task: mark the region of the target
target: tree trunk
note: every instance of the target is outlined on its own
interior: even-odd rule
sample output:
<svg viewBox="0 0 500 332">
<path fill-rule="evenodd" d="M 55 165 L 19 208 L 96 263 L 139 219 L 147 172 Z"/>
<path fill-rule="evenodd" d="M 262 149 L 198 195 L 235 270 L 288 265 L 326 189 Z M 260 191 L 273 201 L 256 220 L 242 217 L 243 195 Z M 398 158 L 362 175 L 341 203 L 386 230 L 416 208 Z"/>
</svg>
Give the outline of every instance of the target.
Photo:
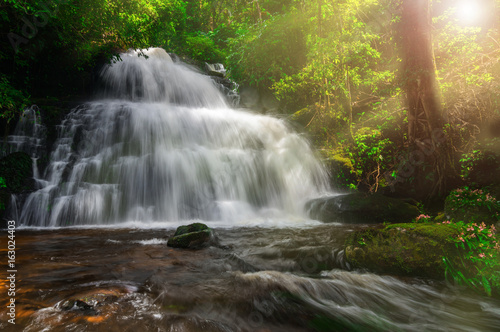
<svg viewBox="0 0 500 332">
<path fill-rule="evenodd" d="M 431 34 L 432 32 L 429 0 L 402 0 L 401 32 L 402 36 L 403 79 L 406 92 L 408 112 L 408 140 L 411 153 L 409 159 L 403 162 L 411 163 L 413 154 L 413 165 L 409 165 L 414 169 L 412 176 L 415 186 L 421 185 L 423 190 L 428 190 L 427 198 L 435 197 L 446 193 L 450 186 L 455 185 L 459 179 L 458 174 L 455 170 L 451 150 L 447 139 L 443 131 L 444 121 L 440 99 L 440 95 L 436 78 L 436 70 L 433 51 Z M 426 166 L 433 166 L 426 170 Z M 429 182 L 433 183 L 429 187 Z"/>
<path fill-rule="evenodd" d="M 403 45 L 403 70 L 407 97 L 409 125 L 408 132 L 408 138 L 411 144 L 419 139 L 432 138 L 432 131 L 435 129 L 441 129 L 444 124 L 436 79 L 434 58 L 431 35 L 431 20 L 430 15 L 429 0 L 404 0 L 402 9 Z"/>
</svg>

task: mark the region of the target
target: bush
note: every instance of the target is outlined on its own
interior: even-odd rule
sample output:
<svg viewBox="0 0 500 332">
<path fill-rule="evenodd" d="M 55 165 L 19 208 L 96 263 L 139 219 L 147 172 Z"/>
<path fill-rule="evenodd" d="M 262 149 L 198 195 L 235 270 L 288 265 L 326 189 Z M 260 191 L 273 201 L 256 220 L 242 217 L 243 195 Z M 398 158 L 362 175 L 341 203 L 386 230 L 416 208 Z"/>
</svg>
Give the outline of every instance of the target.
<svg viewBox="0 0 500 332">
<path fill-rule="evenodd" d="M 466 285 L 471 288 L 485 293 L 490 296 L 494 293 L 500 292 L 500 247 L 496 233 L 496 229 L 494 225 L 487 226 L 484 222 L 480 223 L 466 223 L 460 222 L 456 224 L 461 233 L 455 239 L 456 247 L 465 251 L 460 265 L 454 264 L 446 257 L 442 258 L 446 266 L 445 272 L 447 278 L 452 278 L 456 283 Z"/>
<path fill-rule="evenodd" d="M 9 81 L 5 75 L 0 74 L 0 118 L 5 118 L 8 122 L 13 119 L 16 115 L 20 115 L 22 111 L 27 105 L 28 100 L 29 96 L 26 96 L 23 92 L 12 87 Z"/>
<path fill-rule="evenodd" d="M 500 201 L 499 201 L 489 193 L 486 190 L 478 189 L 473 190 L 468 187 L 464 187 L 464 188 L 453 190 L 445 200 L 445 213 L 448 218 L 458 222 L 458 221 L 469 222 L 485 222 L 488 224 L 494 224 L 500 220 Z"/>
</svg>

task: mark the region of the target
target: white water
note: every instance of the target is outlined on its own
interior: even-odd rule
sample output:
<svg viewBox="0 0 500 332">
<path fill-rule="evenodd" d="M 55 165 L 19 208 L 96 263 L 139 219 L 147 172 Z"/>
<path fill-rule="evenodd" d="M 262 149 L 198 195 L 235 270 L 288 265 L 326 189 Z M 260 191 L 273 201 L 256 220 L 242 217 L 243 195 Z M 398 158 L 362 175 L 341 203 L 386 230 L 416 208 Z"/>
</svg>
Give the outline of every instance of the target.
<svg viewBox="0 0 500 332">
<path fill-rule="evenodd" d="M 31 156 L 34 161 L 34 172 L 37 172 L 36 160 L 45 154 L 46 128 L 41 122 L 38 106 L 34 105 L 25 109 L 17 124 L 13 135 L 8 136 L 5 146 L 0 146 L 2 149 L 0 156 L 21 151 L 26 153 Z M 36 179 L 37 174 L 34 174 Z"/>
<path fill-rule="evenodd" d="M 103 99 L 77 107 L 68 115 L 59 128 L 59 136 L 44 175 L 45 187 L 27 197 L 20 218 L 21 224 L 31 226 L 112 225 L 134 222 L 175 222 L 196 219 L 212 222 L 218 226 L 280 224 L 284 219 L 301 221 L 302 209 L 306 200 L 319 195 L 327 189 L 326 174 L 305 140 L 290 129 L 284 121 L 272 117 L 231 109 L 210 78 L 182 64 L 174 63 L 163 49 L 153 49 L 146 52 L 148 59 L 133 52 L 121 55 L 122 61 L 104 69 L 102 75 L 105 86 Z"/>
</svg>

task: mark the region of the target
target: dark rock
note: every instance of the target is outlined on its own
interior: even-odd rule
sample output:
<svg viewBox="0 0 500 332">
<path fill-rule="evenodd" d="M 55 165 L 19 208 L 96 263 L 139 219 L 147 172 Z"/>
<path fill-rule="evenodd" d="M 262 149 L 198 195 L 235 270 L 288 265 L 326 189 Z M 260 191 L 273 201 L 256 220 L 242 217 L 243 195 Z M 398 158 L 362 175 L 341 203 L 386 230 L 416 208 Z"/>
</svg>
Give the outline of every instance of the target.
<svg viewBox="0 0 500 332">
<path fill-rule="evenodd" d="M 167 246 L 178 248 L 190 248 L 194 249 L 208 246 L 216 241 L 215 236 L 210 228 L 204 224 L 200 223 L 194 223 L 189 225 L 179 226 L 174 235 L 167 241 Z"/>
<path fill-rule="evenodd" d="M 226 70 L 225 70 L 223 65 L 218 63 L 213 64 L 205 63 L 205 68 L 204 68 L 208 75 L 213 76 L 220 77 L 222 78 L 226 76 Z"/>
<path fill-rule="evenodd" d="M 420 214 L 417 207 L 398 199 L 386 197 L 380 194 L 358 193 L 348 194 L 314 199 L 306 203 L 305 208 L 310 218 L 326 222 L 361 223 L 404 222 L 408 222 Z"/>
<path fill-rule="evenodd" d="M 90 305 L 83 301 L 76 299 L 66 300 L 61 306 L 61 309 L 65 311 L 75 311 L 87 316 L 94 316 L 98 314 L 94 307 Z"/>
<path fill-rule="evenodd" d="M 347 239 L 345 245 L 345 257 L 350 267 L 365 269 L 377 273 L 416 277 L 423 277 L 441 280 L 445 279 L 445 266 L 443 262 L 443 256 L 457 266 L 462 266 L 462 253 L 456 245 L 455 240 L 459 234 L 458 230 L 446 224 L 423 224 L 409 223 L 407 224 L 395 224 L 382 228 L 378 226 L 354 232 Z"/>
<path fill-rule="evenodd" d="M 472 165 L 465 178 L 468 183 L 472 184 L 477 187 L 483 187 L 488 186 L 494 184 L 500 184 L 500 154 L 492 151 L 485 150 L 475 159 Z"/>
<path fill-rule="evenodd" d="M 87 316 L 95 316 L 99 314 L 98 308 L 107 305 L 111 304 L 117 301 L 123 293 L 121 290 L 115 289 L 99 289 L 91 291 L 75 296 L 60 303 L 59 308 L 64 311 L 70 311 L 78 313 Z"/>
</svg>

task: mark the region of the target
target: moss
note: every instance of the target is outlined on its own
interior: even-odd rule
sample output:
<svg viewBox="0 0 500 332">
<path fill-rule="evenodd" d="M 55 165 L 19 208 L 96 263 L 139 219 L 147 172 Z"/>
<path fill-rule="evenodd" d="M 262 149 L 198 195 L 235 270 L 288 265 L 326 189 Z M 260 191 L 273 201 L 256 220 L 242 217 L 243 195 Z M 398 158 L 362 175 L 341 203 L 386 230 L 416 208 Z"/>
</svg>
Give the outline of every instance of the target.
<svg viewBox="0 0 500 332">
<path fill-rule="evenodd" d="M 406 223 L 404 224 L 395 224 L 384 227 L 377 227 L 355 232 L 346 240 L 345 252 L 347 260 L 353 267 L 366 269 L 376 272 L 407 276 L 425 277 L 442 280 L 445 276 L 445 267 L 442 260 L 443 257 L 449 257 L 453 260 L 460 260 L 460 251 L 455 245 L 454 239 L 458 236 L 459 232 L 453 225 L 445 224 L 422 224 Z"/>
<path fill-rule="evenodd" d="M 186 225 L 178 227 L 173 237 L 168 239 L 167 246 L 179 248 L 199 248 L 208 245 L 213 236 L 212 230 L 204 224 L 200 223 L 194 223 L 192 224 Z"/>
<path fill-rule="evenodd" d="M 174 237 L 189 233 L 202 231 L 210 229 L 208 227 L 208 226 L 202 223 L 194 223 L 187 225 L 179 226 L 176 231 L 174 235 Z"/>
</svg>

